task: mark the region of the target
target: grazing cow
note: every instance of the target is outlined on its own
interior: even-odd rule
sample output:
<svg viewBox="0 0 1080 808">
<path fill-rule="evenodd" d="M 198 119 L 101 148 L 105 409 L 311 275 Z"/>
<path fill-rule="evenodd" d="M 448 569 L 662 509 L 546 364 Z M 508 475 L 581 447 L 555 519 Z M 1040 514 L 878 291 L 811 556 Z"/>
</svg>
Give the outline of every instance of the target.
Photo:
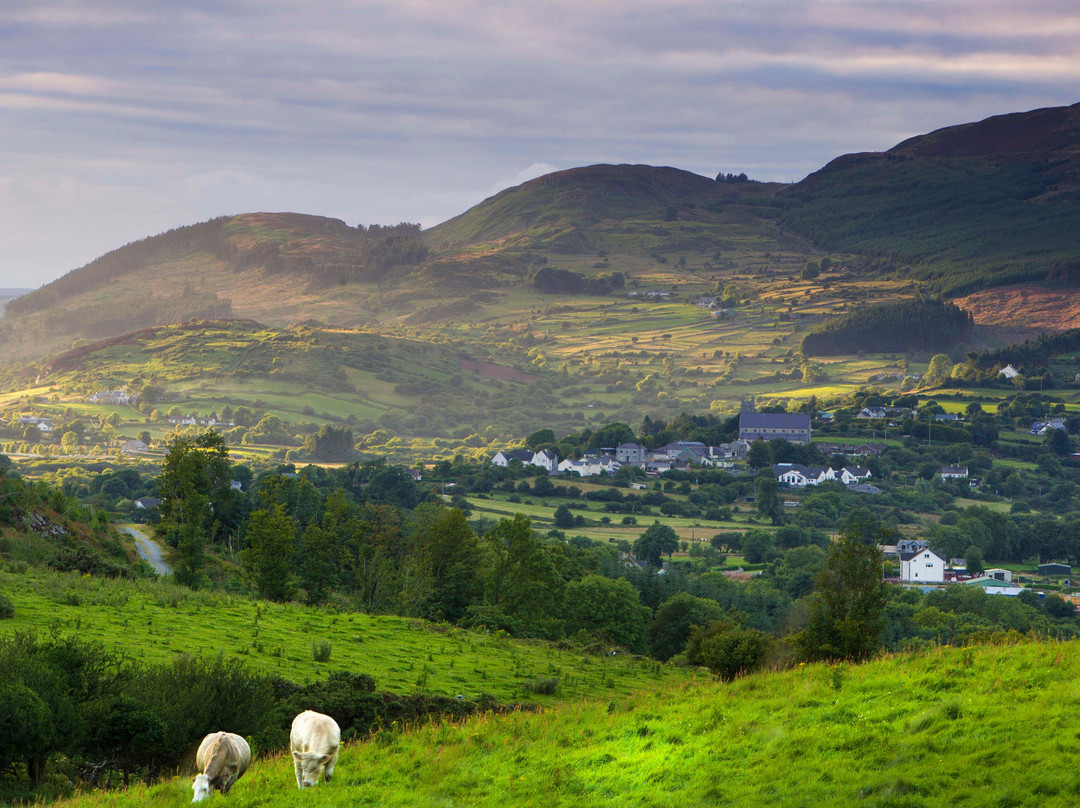
<svg viewBox="0 0 1080 808">
<path fill-rule="evenodd" d="M 206 735 L 196 753 L 196 766 L 199 773 L 193 782 L 194 802 L 206 799 L 214 788 L 218 789 L 223 795 L 227 795 L 232 786 L 245 772 L 250 764 L 251 756 L 250 747 L 244 738 L 236 734 L 221 731 Z"/>
<path fill-rule="evenodd" d="M 296 779 L 300 789 L 317 785 L 320 775 L 324 773 L 326 782 L 331 780 L 338 757 L 340 738 L 340 728 L 333 718 L 307 709 L 293 719 L 290 737 L 290 746 L 293 756 Z"/>
</svg>

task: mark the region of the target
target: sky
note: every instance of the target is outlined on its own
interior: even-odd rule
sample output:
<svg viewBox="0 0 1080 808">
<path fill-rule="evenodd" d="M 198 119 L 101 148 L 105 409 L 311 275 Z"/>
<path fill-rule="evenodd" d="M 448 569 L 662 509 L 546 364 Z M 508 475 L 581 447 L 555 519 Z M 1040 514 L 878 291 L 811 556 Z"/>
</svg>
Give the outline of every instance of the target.
<svg viewBox="0 0 1080 808">
<path fill-rule="evenodd" d="M 433 226 L 502 189 L 554 170 L 596 163 L 668 164 L 709 176 L 728 171 L 770 181 L 796 181 L 843 153 L 884 150 L 910 136 L 994 115 L 1080 102 L 1080 5 L 1071 0 L 318 0 L 0 0 L 0 287 L 37 287 L 127 242 L 220 215 L 257 211 L 293 211 L 341 218 L 351 225 L 411 221 Z"/>
</svg>

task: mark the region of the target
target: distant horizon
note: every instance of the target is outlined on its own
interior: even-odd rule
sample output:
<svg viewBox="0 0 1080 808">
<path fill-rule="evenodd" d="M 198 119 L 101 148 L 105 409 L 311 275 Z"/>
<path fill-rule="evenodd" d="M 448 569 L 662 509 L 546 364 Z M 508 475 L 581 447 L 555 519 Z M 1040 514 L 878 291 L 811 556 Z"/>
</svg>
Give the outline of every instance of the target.
<svg viewBox="0 0 1080 808">
<path fill-rule="evenodd" d="M 1034 0 L 1020 9 L 1006 0 L 898 0 L 889 4 L 839 0 L 779 0 L 768 5 L 722 0 L 599 0 L 586 4 L 556 0 L 539 6 L 514 0 L 496 6 L 479 0 L 355 4 L 341 0 L 267 5 L 231 0 L 196 9 L 128 0 L 44 0 L 7 10 L 0 24 L 0 220 L 0 286 L 36 288 L 126 243 L 214 217 L 256 211 L 291 211 L 338 218 L 352 225 L 412 221 L 431 228 L 508 187 L 550 172 L 597 163 L 668 165 L 712 178 L 721 170 L 768 182 L 795 182 L 845 153 L 886 150 L 912 136 L 997 115 L 1075 103 L 1080 82 L 1080 10 L 1066 0 Z"/>
</svg>

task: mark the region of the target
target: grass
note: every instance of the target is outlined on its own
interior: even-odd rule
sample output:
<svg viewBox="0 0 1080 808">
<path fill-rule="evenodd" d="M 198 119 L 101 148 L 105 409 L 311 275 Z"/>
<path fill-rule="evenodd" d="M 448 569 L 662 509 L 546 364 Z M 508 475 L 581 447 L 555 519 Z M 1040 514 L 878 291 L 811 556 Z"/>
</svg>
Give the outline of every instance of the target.
<svg viewBox="0 0 1080 808">
<path fill-rule="evenodd" d="M 100 642 L 136 660 L 149 663 L 165 662 L 182 653 L 239 657 L 256 670 L 278 674 L 299 683 L 319 679 L 335 669 L 372 674 L 380 689 L 402 693 L 421 692 L 472 697 L 486 692 L 506 701 L 526 700 L 547 703 L 573 698 L 620 696 L 639 689 L 658 691 L 682 684 L 692 676 L 683 670 L 664 667 L 650 660 L 625 656 L 596 656 L 555 648 L 544 642 L 513 641 L 504 635 L 469 631 L 413 619 L 340 612 L 297 605 L 258 602 L 217 593 L 195 592 L 161 581 L 121 581 L 30 569 L 22 574 L 0 571 L 0 591 L 8 593 L 15 605 L 15 618 L 3 622 L 0 630 L 74 633 L 85 639 Z M 535 696 L 527 686 L 538 676 L 556 677 L 560 682 L 555 696 Z M 330 659 L 326 664 L 314 661 L 311 644 L 320 639 L 333 643 Z"/>
<path fill-rule="evenodd" d="M 1067 805 L 1080 787 L 1080 775 L 1072 763 L 1080 750 L 1073 717 L 1080 702 L 1074 683 L 1080 674 L 1080 645 L 1027 643 L 1006 647 L 950 648 L 887 657 L 864 665 L 807 665 L 783 672 L 755 674 L 730 683 L 690 682 L 661 692 L 561 705 L 540 714 L 490 715 L 398 733 L 383 733 L 343 748 L 334 782 L 298 794 L 289 759 L 281 755 L 258 760 L 227 798 L 233 808 L 312 806 L 671 806 L 900 806 L 912 808 Z M 58 804 L 66 808 L 116 808 L 175 805 L 190 798 L 189 778 L 105 794 L 88 794 Z"/>
</svg>

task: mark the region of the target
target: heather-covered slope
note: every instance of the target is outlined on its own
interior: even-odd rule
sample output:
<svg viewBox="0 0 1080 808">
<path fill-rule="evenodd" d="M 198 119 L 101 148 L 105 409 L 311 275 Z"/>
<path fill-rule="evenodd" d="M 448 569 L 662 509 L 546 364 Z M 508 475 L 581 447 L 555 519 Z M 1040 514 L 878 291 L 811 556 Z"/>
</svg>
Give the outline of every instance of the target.
<svg viewBox="0 0 1080 808">
<path fill-rule="evenodd" d="M 844 155 L 781 194 L 796 203 L 782 218 L 785 225 L 810 238 L 823 249 L 885 257 L 901 265 L 912 265 L 915 276 L 928 280 L 941 292 L 953 294 L 1024 280 L 1055 280 L 1072 284 L 1080 279 L 1080 203 L 1080 105 L 993 117 L 977 123 L 951 127 L 907 140 L 887 152 Z"/>
</svg>

